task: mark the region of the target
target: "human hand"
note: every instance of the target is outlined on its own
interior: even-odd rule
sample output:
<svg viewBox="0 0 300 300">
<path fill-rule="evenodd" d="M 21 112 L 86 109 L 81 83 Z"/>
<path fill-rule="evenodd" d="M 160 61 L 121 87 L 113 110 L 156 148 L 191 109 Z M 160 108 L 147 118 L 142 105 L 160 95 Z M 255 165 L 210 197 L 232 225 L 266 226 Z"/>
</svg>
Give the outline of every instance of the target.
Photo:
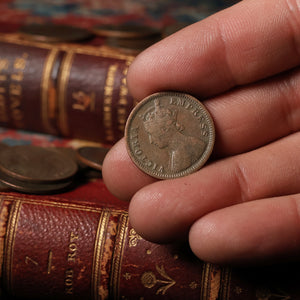
<svg viewBox="0 0 300 300">
<path fill-rule="evenodd" d="M 300 24 L 300 8 L 295 0 L 244 0 L 236 5 L 188 27 L 156 44 L 138 56 L 129 69 L 128 82 L 132 95 L 139 100 L 155 92 L 172 90 L 189 93 L 201 100 L 213 117 L 216 129 L 216 141 L 212 162 L 197 172 L 188 176 L 172 180 L 158 181 L 140 171 L 132 162 L 127 153 L 124 140 L 117 143 L 106 157 L 103 167 L 103 177 L 110 191 L 121 199 L 131 200 L 129 210 L 130 221 L 138 233 L 150 241 L 165 242 L 188 236 L 191 249 L 201 259 L 217 263 L 241 263 L 294 258 L 300 249 L 300 150 Z"/>
</svg>

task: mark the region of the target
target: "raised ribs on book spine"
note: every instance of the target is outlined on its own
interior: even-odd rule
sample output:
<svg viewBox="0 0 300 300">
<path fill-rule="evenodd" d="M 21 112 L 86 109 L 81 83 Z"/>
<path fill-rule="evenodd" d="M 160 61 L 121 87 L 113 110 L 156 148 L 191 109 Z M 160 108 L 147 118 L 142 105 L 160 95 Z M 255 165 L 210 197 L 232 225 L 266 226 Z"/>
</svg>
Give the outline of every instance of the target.
<svg viewBox="0 0 300 300">
<path fill-rule="evenodd" d="M 134 57 L 122 54 L 104 46 L 95 47 L 86 45 L 46 44 L 22 40 L 13 34 L 0 35 L 0 126 L 52 134 L 70 138 L 77 138 L 112 144 L 122 137 L 126 120 L 134 104 L 132 97 L 129 95 L 126 83 L 126 76 L 128 68 Z"/>
<path fill-rule="evenodd" d="M 185 248 L 157 245 L 143 240 L 129 224 L 127 212 L 123 210 L 96 206 L 81 205 L 77 203 L 47 200 L 45 196 L 40 199 L 35 198 L 6 195 L 2 197 L 2 207 L 9 207 L 9 218 L 6 218 L 6 234 L 3 261 L 3 283 L 4 289 L 9 294 L 21 299 L 153 299 L 158 298 L 179 299 L 200 299 L 215 299 L 220 289 L 221 275 L 221 269 L 214 265 L 202 263 Z"/>
<path fill-rule="evenodd" d="M 86 185 L 81 189 L 88 197 L 82 202 L 77 191 L 54 196 L 36 196 L 7 193 L 0 193 L 0 263 L 2 271 L 0 281 L 4 291 L 18 299 L 84 299 L 88 300 L 109 299 L 151 300 L 155 299 L 224 300 L 255 300 L 300 299 L 299 283 L 300 273 L 299 263 L 259 268 L 228 268 L 201 261 L 192 254 L 188 247 L 181 245 L 160 245 L 148 242 L 141 238 L 130 225 L 126 209 L 118 207 L 119 203 L 100 185 Z M 91 201 L 94 196 L 87 191 L 94 188 L 98 191 L 97 201 Z"/>
</svg>

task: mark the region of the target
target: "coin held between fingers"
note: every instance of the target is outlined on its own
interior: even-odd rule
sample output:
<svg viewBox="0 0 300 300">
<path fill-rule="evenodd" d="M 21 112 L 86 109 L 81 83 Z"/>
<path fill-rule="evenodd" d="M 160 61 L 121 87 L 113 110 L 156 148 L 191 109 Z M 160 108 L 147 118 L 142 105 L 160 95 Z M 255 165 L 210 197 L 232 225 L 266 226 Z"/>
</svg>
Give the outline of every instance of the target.
<svg viewBox="0 0 300 300">
<path fill-rule="evenodd" d="M 215 130 L 212 118 L 203 104 L 191 95 L 175 92 L 161 92 L 149 96 L 142 100 L 132 111 L 127 121 L 125 131 L 125 136 L 128 153 L 134 163 L 144 172 L 156 178 L 163 179 L 170 179 L 184 176 L 199 170 L 207 161 L 213 149 L 215 138 Z"/>
</svg>

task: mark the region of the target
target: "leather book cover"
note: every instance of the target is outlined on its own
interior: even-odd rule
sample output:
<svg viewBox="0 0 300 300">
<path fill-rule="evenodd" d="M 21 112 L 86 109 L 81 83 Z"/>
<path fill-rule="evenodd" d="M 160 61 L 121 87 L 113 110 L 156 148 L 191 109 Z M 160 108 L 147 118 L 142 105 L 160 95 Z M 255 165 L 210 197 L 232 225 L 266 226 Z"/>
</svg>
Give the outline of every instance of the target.
<svg viewBox="0 0 300 300">
<path fill-rule="evenodd" d="M 0 196 L 0 262 L 2 266 L 1 277 L 2 289 L 13 299 L 145 299 L 190 299 L 213 300 L 254 300 L 299 299 L 299 264 L 287 265 L 274 265 L 270 267 L 244 268 L 221 266 L 202 261 L 195 257 L 186 245 L 161 245 L 149 242 L 141 238 L 130 225 L 127 212 L 127 204 L 113 197 L 107 190 L 102 180 L 100 179 L 82 185 L 71 191 L 55 195 L 36 196 L 2 191 Z"/>
<path fill-rule="evenodd" d="M 109 194 L 101 179 L 83 185 L 72 191 L 57 195 L 37 196 L 6 192 L 0 194 L 1 218 L 1 228 L 5 235 L 2 245 L 2 275 L 3 289 L 14 299 L 166 299 L 198 299 L 203 294 L 208 298 L 219 289 L 220 271 L 218 267 L 210 266 L 198 260 L 186 246 L 166 245 L 153 244 L 142 239 L 129 224 L 126 203 L 120 201 Z M 80 200 L 84 192 L 85 196 L 84 201 Z M 216 284 L 217 289 L 210 287 Z"/>
<path fill-rule="evenodd" d="M 5 127 L 45 133 L 70 138 L 84 139 L 107 144 L 113 144 L 123 136 L 126 119 L 135 104 L 127 89 L 126 80 L 127 70 L 134 57 L 123 54 L 118 51 L 103 45 L 92 46 L 87 44 L 51 44 L 28 41 L 20 38 L 17 34 L 0 34 L 0 126 Z"/>
</svg>

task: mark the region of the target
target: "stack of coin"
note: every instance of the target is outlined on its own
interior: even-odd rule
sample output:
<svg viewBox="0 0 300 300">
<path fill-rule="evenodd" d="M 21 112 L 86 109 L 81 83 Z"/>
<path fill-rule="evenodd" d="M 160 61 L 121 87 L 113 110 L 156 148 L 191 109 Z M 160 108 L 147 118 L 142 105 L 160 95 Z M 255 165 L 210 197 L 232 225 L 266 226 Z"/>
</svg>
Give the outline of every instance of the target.
<svg viewBox="0 0 300 300">
<path fill-rule="evenodd" d="M 155 28 L 147 26 L 134 24 L 124 24 L 120 25 L 112 24 L 108 24 L 104 25 L 97 25 L 92 29 L 95 34 L 106 38 L 106 44 L 111 47 L 116 48 L 120 50 L 125 53 L 135 55 L 147 48 L 161 39 L 161 31 Z"/>
<path fill-rule="evenodd" d="M 36 194 L 51 193 L 61 191 L 71 186 L 74 177 L 78 170 L 78 165 L 73 159 L 59 152 L 52 149 L 39 147 L 31 145 L 18 145 L 20 146 L 4 147 L 0 150 L 0 181 L 7 186 L 14 190 L 22 192 Z"/>
</svg>

